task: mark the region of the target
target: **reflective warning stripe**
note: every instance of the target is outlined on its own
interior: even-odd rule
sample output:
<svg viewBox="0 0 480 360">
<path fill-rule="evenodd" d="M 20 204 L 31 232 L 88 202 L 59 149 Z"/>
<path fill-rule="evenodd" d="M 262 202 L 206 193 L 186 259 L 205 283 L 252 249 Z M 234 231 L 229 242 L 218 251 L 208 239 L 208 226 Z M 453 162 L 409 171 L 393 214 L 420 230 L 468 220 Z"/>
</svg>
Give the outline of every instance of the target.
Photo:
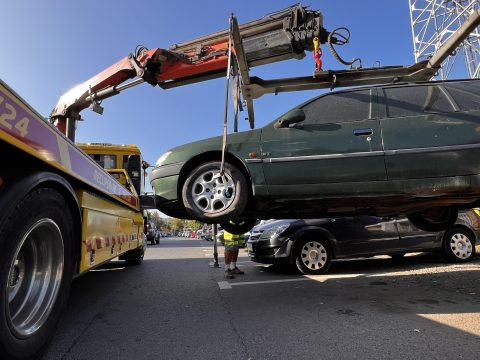
<svg viewBox="0 0 480 360">
<path fill-rule="evenodd" d="M 230 246 L 239 245 L 243 244 L 244 242 L 244 240 L 240 240 L 236 241 L 224 241 L 224 245 Z"/>
<path fill-rule="evenodd" d="M 59 149 L 60 158 L 62 165 L 69 171 L 73 170 L 72 169 L 70 159 L 69 149 L 67 144 L 61 136 L 61 135 L 57 134 L 57 141 Z"/>
<path fill-rule="evenodd" d="M 243 235 L 234 235 L 225 231 L 224 234 L 224 245 L 231 246 L 244 244 L 244 239 Z"/>
</svg>

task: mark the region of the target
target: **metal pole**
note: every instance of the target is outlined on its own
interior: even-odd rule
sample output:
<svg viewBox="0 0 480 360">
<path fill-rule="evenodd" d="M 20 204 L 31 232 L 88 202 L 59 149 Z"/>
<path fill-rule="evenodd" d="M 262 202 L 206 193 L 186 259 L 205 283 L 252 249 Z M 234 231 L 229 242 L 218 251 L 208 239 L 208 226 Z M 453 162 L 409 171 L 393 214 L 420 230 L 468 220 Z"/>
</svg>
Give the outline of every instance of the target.
<svg viewBox="0 0 480 360">
<path fill-rule="evenodd" d="M 66 133 L 65 135 L 73 142 L 75 142 L 76 126 L 76 119 L 72 118 L 73 117 L 68 117 L 66 121 Z"/>
<path fill-rule="evenodd" d="M 217 241 L 216 237 L 217 235 L 217 224 L 213 224 L 213 235 L 214 251 L 213 256 L 214 254 L 214 262 L 212 263 L 210 263 L 210 267 L 217 268 L 219 268 L 220 267 L 218 261 Z"/>
</svg>

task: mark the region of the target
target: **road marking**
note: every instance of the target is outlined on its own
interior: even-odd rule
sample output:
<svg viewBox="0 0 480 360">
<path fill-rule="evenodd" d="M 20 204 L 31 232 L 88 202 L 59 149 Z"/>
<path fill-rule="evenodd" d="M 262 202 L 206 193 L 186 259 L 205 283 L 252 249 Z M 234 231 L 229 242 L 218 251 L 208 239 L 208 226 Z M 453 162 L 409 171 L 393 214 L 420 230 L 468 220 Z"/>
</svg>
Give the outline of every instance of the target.
<svg viewBox="0 0 480 360">
<path fill-rule="evenodd" d="M 306 275 L 301 277 L 295 278 L 275 280 L 250 281 L 242 282 L 235 282 L 219 281 L 218 284 L 220 290 L 224 290 L 231 289 L 235 286 L 255 285 L 259 285 L 277 283 L 297 282 L 306 281 L 311 281 L 324 282 L 328 280 L 338 279 L 353 278 L 363 276 L 366 274 L 346 274 L 344 275 Z"/>
<path fill-rule="evenodd" d="M 368 273 L 346 274 L 320 275 L 305 275 L 294 278 L 274 280 L 247 281 L 243 282 L 232 282 L 222 281 L 218 283 L 221 290 L 231 289 L 235 286 L 254 285 L 272 284 L 277 283 L 297 282 L 314 280 L 321 283 L 334 280 L 354 278 L 363 278 L 367 282 L 375 278 L 384 277 L 391 277 L 406 276 L 411 274 L 411 270 L 403 270 L 401 271 L 397 271 L 378 273 Z M 442 271 L 452 273 L 462 271 L 454 266 L 450 266 Z"/>
<path fill-rule="evenodd" d="M 228 281 L 221 281 L 217 283 L 219 284 L 218 285 L 221 291 L 222 290 L 231 289 L 232 287 L 231 288 L 232 283 L 231 285 Z"/>
</svg>

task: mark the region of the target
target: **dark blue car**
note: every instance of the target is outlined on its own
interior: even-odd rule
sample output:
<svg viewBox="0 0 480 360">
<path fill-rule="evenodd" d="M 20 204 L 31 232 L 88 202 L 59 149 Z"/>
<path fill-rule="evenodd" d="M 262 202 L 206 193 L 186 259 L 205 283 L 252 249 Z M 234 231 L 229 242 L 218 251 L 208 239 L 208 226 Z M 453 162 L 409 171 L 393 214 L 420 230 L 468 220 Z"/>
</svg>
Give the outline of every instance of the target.
<svg viewBox="0 0 480 360">
<path fill-rule="evenodd" d="M 407 218 L 385 218 L 369 216 L 363 216 L 334 218 L 278 220 L 254 227 L 251 232 L 247 245 L 249 257 L 255 262 L 271 264 L 294 264 L 302 274 L 322 274 L 329 270 L 332 259 L 380 255 L 389 255 L 395 258 L 399 258 L 409 252 L 435 251 L 440 252 L 451 262 L 467 262 L 472 260 L 475 255 L 475 245 L 479 236 L 480 218 L 477 214 L 478 210 L 471 210 L 460 213 L 456 223 L 446 231 L 438 232 L 427 232 L 417 229 Z"/>
</svg>

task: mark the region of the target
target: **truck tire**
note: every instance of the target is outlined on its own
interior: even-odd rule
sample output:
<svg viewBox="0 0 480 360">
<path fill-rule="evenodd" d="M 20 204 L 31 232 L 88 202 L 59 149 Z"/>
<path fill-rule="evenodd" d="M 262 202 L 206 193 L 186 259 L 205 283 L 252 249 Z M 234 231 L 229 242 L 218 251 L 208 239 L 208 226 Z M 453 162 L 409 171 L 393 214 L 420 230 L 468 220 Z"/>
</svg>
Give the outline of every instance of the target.
<svg viewBox="0 0 480 360">
<path fill-rule="evenodd" d="M 3 359 L 35 359 L 41 357 L 52 337 L 57 323 L 67 300 L 74 269 L 73 248 L 73 218 L 67 202 L 63 196 L 55 190 L 47 188 L 38 188 L 33 190 L 14 206 L 12 211 L 0 217 L 0 252 L 2 259 L 0 266 L 0 353 Z"/>
<path fill-rule="evenodd" d="M 125 260 L 126 265 L 128 266 L 137 265 L 141 265 L 143 261 L 144 255 L 144 249 L 139 248 L 137 249 L 133 249 L 128 251 L 118 259 L 123 260 Z"/>
</svg>

